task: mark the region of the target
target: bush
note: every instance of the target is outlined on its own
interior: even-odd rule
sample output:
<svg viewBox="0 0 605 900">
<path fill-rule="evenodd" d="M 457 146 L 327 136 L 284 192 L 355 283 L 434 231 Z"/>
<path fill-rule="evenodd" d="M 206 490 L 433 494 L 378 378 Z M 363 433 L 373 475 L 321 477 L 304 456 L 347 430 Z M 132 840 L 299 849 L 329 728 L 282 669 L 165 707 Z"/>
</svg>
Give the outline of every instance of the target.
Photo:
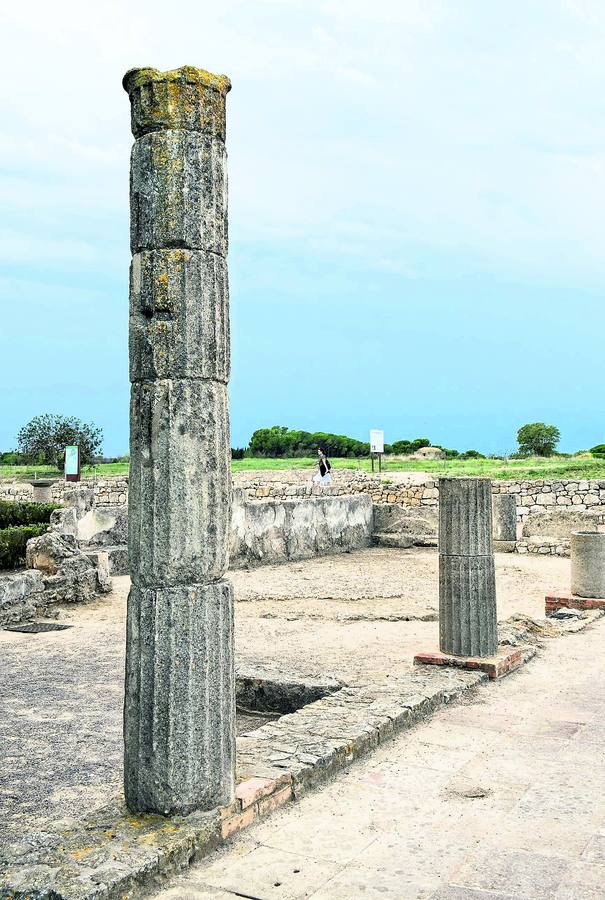
<svg viewBox="0 0 605 900">
<path fill-rule="evenodd" d="M 0 464 L 13 466 L 26 464 L 26 460 L 23 454 L 16 451 L 6 451 L 0 453 Z"/>
<path fill-rule="evenodd" d="M 454 459 L 460 457 L 459 450 L 440 447 L 446 459 Z"/>
<path fill-rule="evenodd" d="M 431 441 L 427 438 L 417 438 L 411 441 L 405 439 L 396 441 L 391 445 L 393 453 L 404 455 L 410 455 L 423 447 L 431 446 Z"/>
<path fill-rule="evenodd" d="M 46 503 L 0 501 L 0 530 L 14 526 L 39 524 L 43 523 L 48 524 L 53 510 L 59 508 L 58 504 Z"/>
<path fill-rule="evenodd" d="M 460 454 L 460 459 L 485 459 L 486 457 L 478 451 L 471 449 Z"/>
<path fill-rule="evenodd" d="M 240 460 L 244 458 L 245 452 L 245 448 L 231 448 L 231 458 L 234 460 Z"/>
<path fill-rule="evenodd" d="M 595 456 L 599 458 L 605 458 L 605 444 L 598 444 L 590 449 L 590 453 Z"/>
<path fill-rule="evenodd" d="M 24 565 L 26 548 L 27 541 L 44 533 L 48 529 L 48 524 L 33 524 L 0 529 L 0 569 L 12 569 Z"/>
</svg>

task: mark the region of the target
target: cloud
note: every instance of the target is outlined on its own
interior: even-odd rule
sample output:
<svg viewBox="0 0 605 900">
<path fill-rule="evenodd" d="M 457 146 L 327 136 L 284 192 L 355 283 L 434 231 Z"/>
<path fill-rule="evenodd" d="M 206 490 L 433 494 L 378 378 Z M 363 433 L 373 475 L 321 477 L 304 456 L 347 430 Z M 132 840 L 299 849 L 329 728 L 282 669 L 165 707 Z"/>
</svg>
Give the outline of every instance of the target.
<svg viewBox="0 0 605 900">
<path fill-rule="evenodd" d="M 71 245 L 81 257 L 82 224 L 86 229 L 84 245 L 125 237 L 129 135 L 128 103 L 119 83 L 125 69 L 139 63 L 170 67 L 189 61 L 232 75 L 234 87 L 228 101 L 232 232 L 237 240 L 275 242 L 335 254 L 345 266 L 352 255 L 369 267 L 388 265 L 421 277 L 432 253 L 442 260 L 448 248 L 469 271 L 490 269 L 534 278 L 597 281 L 604 276 L 598 240 L 603 225 L 605 124 L 597 115 L 605 68 L 599 29 L 605 24 L 605 11 L 600 3 L 540 0 L 519 12 L 476 0 L 388 0 L 374 5 L 358 0 L 184 2 L 170 17 L 160 0 L 136 0 L 90 5 L 64 0 L 52 6 L 39 0 L 28 6 L 4 5 L 0 20 L 5 38 L 4 66 L 17 77 L 0 79 L 0 101 L 6 126 L 0 144 L 6 226 L 17 233 L 10 246 L 19 260 L 28 253 L 24 220 L 33 214 L 39 223 L 55 223 L 45 258 L 54 259 Z M 31 228 L 38 246 L 44 231 L 34 223 Z"/>
</svg>

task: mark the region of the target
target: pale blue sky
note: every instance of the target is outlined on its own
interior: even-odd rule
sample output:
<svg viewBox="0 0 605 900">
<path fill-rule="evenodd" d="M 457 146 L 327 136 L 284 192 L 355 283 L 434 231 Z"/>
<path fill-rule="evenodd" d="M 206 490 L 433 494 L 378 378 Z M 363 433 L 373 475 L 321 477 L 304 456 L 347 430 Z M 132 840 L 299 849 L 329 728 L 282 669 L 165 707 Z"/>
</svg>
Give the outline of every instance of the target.
<svg viewBox="0 0 605 900">
<path fill-rule="evenodd" d="M 228 99 L 233 367 L 231 392 L 233 445 L 244 445 L 255 428 L 274 424 L 342 432 L 366 439 L 369 427 L 384 427 L 387 440 L 421 435 L 448 446 L 494 451 L 514 450 L 516 429 L 526 421 L 545 420 L 561 427 L 563 450 L 605 442 L 603 374 L 605 318 L 605 4 L 597 0 L 389 0 L 372 4 L 350 0 L 182 2 L 177 6 L 155 1 L 87 3 L 6 4 L 0 13 L 3 46 L 0 99 L 3 127 L 0 137 L 0 376 L 1 382 L 0 449 L 12 448 L 18 428 L 38 412 L 74 414 L 103 426 L 106 454 L 122 453 L 128 446 L 127 314 L 129 109 L 120 81 L 127 67 L 197 65 L 230 75 L 234 87 Z"/>
</svg>

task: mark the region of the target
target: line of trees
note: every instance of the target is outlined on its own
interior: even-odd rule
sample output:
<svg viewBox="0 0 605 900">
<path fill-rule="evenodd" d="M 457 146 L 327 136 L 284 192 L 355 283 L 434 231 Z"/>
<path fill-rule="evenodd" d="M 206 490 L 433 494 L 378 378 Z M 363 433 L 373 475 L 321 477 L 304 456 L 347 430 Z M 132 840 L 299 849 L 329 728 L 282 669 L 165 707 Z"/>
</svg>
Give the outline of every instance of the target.
<svg viewBox="0 0 605 900">
<path fill-rule="evenodd" d="M 35 417 L 20 430 L 17 436 L 18 449 L 0 454 L 0 462 L 4 464 L 47 464 L 63 468 L 65 446 L 79 445 L 82 464 L 89 464 L 99 460 L 103 438 L 102 430 L 93 423 L 85 423 L 75 417 L 46 414 Z M 257 429 L 253 434 L 248 447 L 233 449 L 231 454 L 236 460 L 245 456 L 286 458 L 314 456 L 320 446 L 328 456 L 345 458 L 366 457 L 370 454 L 370 443 L 344 435 L 291 429 L 284 426 Z M 560 438 L 559 428 L 540 422 L 524 424 L 517 432 L 518 451 L 512 457 L 551 456 L 557 453 L 556 448 Z M 419 437 L 414 439 L 400 439 L 384 446 L 386 454 L 409 455 L 424 447 L 433 446 L 427 437 Z M 448 459 L 486 458 L 476 450 L 458 451 L 436 445 Z M 598 444 L 590 450 L 592 455 L 605 458 L 605 444 Z"/>
<path fill-rule="evenodd" d="M 305 457 L 314 455 L 320 446 L 328 456 L 349 458 L 366 457 L 370 454 L 370 444 L 345 435 L 321 432 L 312 433 L 301 430 L 291 430 L 284 426 L 274 426 L 270 428 L 257 429 L 253 434 L 246 452 L 240 449 L 234 452 L 243 456 L 245 452 L 250 456 L 265 457 Z M 413 440 L 398 440 L 391 444 L 385 444 L 385 453 L 394 454 L 411 454 L 422 447 L 431 446 L 428 438 L 421 437 Z"/>
</svg>

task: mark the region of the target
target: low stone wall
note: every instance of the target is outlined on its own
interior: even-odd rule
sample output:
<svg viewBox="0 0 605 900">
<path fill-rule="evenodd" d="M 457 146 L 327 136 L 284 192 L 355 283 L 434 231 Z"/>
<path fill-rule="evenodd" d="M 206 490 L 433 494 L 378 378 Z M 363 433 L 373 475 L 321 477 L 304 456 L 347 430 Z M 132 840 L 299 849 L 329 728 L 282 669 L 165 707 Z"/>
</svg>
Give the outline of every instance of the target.
<svg viewBox="0 0 605 900">
<path fill-rule="evenodd" d="M 385 505 L 411 510 L 415 508 L 421 516 L 435 514 L 438 507 L 438 480 L 433 478 L 417 483 L 405 480 L 404 473 L 371 474 L 351 468 L 333 470 L 334 481 L 329 487 L 313 485 L 314 469 L 268 470 L 235 473 L 233 480 L 234 488 L 242 492 L 247 501 L 271 501 L 275 503 L 365 495 L 379 508 Z M 517 519 L 520 527 L 542 517 L 545 512 L 572 511 L 582 519 L 583 514 L 605 512 L 605 480 L 541 480 L 531 481 L 494 481 L 492 487 L 493 495 L 512 494 L 516 499 Z M 128 493 L 128 477 L 101 479 L 90 479 L 77 484 L 58 481 L 53 485 L 52 499 L 67 505 L 78 503 L 81 509 L 107 509 L 109 514 L 126 505 Z M 540 535 L 524 534 L 518 552 L 567 553 L 566 547 L 557 538 L 568 541 L 568 534 L 546 533 L 542 531 Z M 31 499 L 33 492 L 31 484 L 0 483 L 0 499 Z M 120 540 L 108 535 L 99 543 L 118 547 L 115 558 L 122 569 L 125 564 L 125 550 Z M 416 522 L 403 529 L 415 536 Z M 377 528 L 387 534 L 393 539 L 393 529 Z M 544 537 L 545 541 L 539 542 L 536 537 Z"/>
<path fill-rule="evenodd" d="M 589 510 L 605 509 L 605 480 L 538 480 L 534 481 L 493 481 L 492 493 L 507 493 L 516 495 L 517 505 L 517 517 L 524 522 L 531 514 L 542 513 L 546 509 L 556 507 L 571 507 L 578 512 Z"/>
<path fill-rule="evenodd" d="M 66 482 L 61 479 L 55 481 L 51 488 L 51 498 L 53 503 L 63 503 L 70 506 L 76 496 L 90 491 L 92 501 L 96 506 L 119 505 L 126 504 L 128 495 L 128 477 L 100 479 L 86 479 L 78 483 Z M 32 485 L 26 482 L 0 482 L 0 500 L 25 501 L 32 501 L 34 490 Z"/>
<path fill-rule="evenodd" d="M 230 568 L 241 568 L 247 565 L 274 564 L 326 554 L 344 552 L 369 546 L 372 538 L 373 518 L 373 504 L 368 496 L 297 497 L 286 500 L 247 500 L 243 491 L 237 489 L 234 494 L 230 540 Z M 95 549 L 107 553 L 110 574 L 119 575 L 128 573 L 127 542 L 127 508 L 106 506 L 87 509 L 78 514 L 71 508 L 54 511 L 52 518 L 53 527 L 61 533 L 76 538 L 86 554 Z"/>
<path fill-rule="evenodd" d="M 347 551 L 369 546 L 372 538 L 373 518 L 372 501 L 366 496 L 290 498 L 286 500 L 247 501 L 242 491 L 235 491 L 230 540 L 230 568 L 240 568 L 246 565 L 276 564 L 320 555 Z"/>
<path fill-rule="evenodd" d="M 313 484 L 314 469 L 295 469 L 242 472 L 234 474 L 233 486 L 243 490 L 247 499 L 289 500 L 298 497 L 323 496 L 339 496 L 362 493 L 369 495 L 375 503 L 396 503 L 406 506 L 438 506 L 438 479 L 432 478 L 420 483 L 410 483 L 402 479 L 402 473 L 375 475 L 352 469 L 333 469 L 333 485 L 321 487 Z M 518 517 L 522 522 L 531 514 L 556 506 L 571 507 L 578 511 L 605 507 L 605 480 L 560 480 L 494 481 L 492 486 L 493 494 L 507 493 L 516 495 Z M 53 501 L 71 504 L 74 494 L 91 490 L 94 506 L 118 506 L 126 503 L 128 492 L 128 476 L 116 478 L 88 479 L 78 484 L 56 481 L 52 488 Z M 31 484 L 15 482 L 0 482 L 0 499 L 32 499 L 33 491 Z"/>
</svg>

